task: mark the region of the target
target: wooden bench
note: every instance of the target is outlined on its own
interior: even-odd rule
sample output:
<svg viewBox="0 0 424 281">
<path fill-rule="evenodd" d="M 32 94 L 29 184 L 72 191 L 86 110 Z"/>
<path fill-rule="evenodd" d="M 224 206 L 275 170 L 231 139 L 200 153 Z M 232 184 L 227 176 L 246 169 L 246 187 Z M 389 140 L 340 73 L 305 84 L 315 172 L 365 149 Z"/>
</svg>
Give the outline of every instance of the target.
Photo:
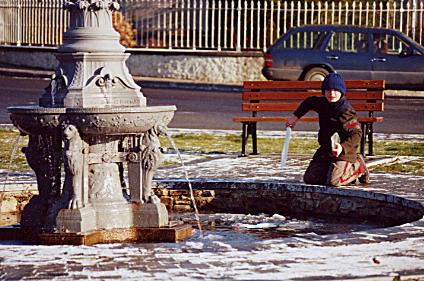
<svg viewBox="0 0 424 281">
<path fill-rule="evenodd" d="M 321 81 L 245 81 L 243 85 L 242 104 L 242 111 L 247 112 L 251 112 L 251 117 L 243 117 L 233 118 L 234 122 L 242 123 L 242 148 L 241 155 L 246 156 L 246 146 L 249 134 L 252 138 L 253 154 L 257 154 L 257 123 L 266 122 L 281 122 L 281 129 L 284 130 L 284 125 L 289 115 L 293 113 L 301 102 L 306 98 L 313 95 L 321 96 Z M 373 124 L 376 122 L 383 122 L 384 117 L 374 117 L 374 112 L 382 112 L 384 109 L 384 96 L 385 80 L 352 80 L 350 81 L 345 81 L 347 90 L 346 96 L 358 114 L 358 121 L 360 122 L 363 133 L 360 145 L 360 152 L 364 155 L 366 139 L 368 139 L 368 155 L 373 155 Z M 309 117 L 309 115 L 301 118 L 298 122 L 317 122 L 319 116 Z M 269 114 L 270 112 L 278 112 L 277 116 Z"/>
</svg>

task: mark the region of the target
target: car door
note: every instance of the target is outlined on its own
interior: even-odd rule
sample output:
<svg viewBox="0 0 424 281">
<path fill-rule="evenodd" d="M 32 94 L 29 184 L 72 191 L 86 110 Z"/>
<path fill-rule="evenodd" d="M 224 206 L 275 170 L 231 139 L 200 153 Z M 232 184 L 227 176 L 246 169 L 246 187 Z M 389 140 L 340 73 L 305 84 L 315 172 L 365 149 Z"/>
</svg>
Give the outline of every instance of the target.
<svg viewBox="0 0 424 281">
<path fill-rule="evenodd" d="M 367 80 L 371 78 L 371 52 L 369 34 L 365 32 L 353 32 L 338 31 L 333 32 L 326 45 L 324 51 L 324 57 L 326 64 L 330 65 L 333 69 L 339 73 L 347 80 Z"/>
<path fill-rule="evenodd" d="M 390 85 L 424 85 L 424 56 L 419 50 L 415 49 L 413 45 L 395 34 L 383 33 L 372 33 L 373 43 L 372 70 L 372 79 L 381 80 L 386 80 L 386 83 Z"/>
<path fill-rule="evenodd" d="M 319 47 L 326 34 L 324 31 L 318 31 L 303 30 L 292 32 L 277 42 L 270 48 L 268 52 L 272 57 L 272 68 L 273 78 L 279 80 L 297 80 L 300 78 L 305 67 L 311 64 L 318 64 L 322 59 Z"/>
</svg>

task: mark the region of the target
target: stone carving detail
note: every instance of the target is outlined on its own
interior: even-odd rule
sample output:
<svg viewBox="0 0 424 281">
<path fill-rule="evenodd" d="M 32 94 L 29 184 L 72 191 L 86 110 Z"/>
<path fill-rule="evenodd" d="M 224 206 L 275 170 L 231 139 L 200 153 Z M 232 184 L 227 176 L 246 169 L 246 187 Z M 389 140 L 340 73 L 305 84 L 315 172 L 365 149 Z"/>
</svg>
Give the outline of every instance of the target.
<svg viewBox="0 0 424 281">
<path fill-rule="evenodd" d="M 90 200 L 90 204 L 97 204 L 98 202 L 113 201 L 118 202 L 123 201 L 119 171 L 118 166 L 120 159 L 118 150 L 120 139 L 119 137 L 111 136 L 96 136 L 88 139 L 89 145 L 90 143 L 88 158 L 88 169 Z"/>
<path fill-rule="evenodd" d="M 110 14 L 112 11 L 119 10 L 120 6 L 118 2 L 111 0 L 80 0 L 76 1 L 69 1 L 65 3 L 64 8 L 71 11 L 72 17 L 71 15 L 70 29 L 73 29 L 77 27 L 98 27 L 107 26 L 112 27 L 111 16 Z"/>
<path fill-rule="evenodd" d="M 142 172 L 142 197 L 144 203 L 153 203 L 157 204 L 160 203 L 160 199 L 152 193 L 152 180 L 155 172 L 163 160 L 160 145 L 159 135 L 165 135 L 166 132 L 163 126 L 157 125 L 151 129 L 146 132 L 142 140 L 142 145 L 143 149 L 141 154 Z"/>
<path fill-rule="evenodd" d="M 56 200 L 59 199 L 60 193 L 60 174 L 61 158 L 58 152 L 58 139 L 54 136 L 30 135 L 28 145 L 24 150 L 29 166 L 33 169 L 36 175 L 39 194 L 34 196 L 33 197 L 23 212 L 21 220 L 21 225 L 30 227 L 35 226 L 47 228 L 52 227 L 47 225 L 49 221 L 45 219 Z"/>
<path fill-rule="evenodd" d="M 98 164 L 90 165 L 90 181 L 89 179 L 91 189 L 90 198 L 93 200 L 99 201 L 105 200 L 112 201 L 123 200 L 121 187 L 120 184 L 119 171 L 117 163 L 104 163 Z"/>
<path fill-rule="evenodd" d="M 82 88 L 84 83 L 84 66 L 82 61 L 77 61 L 75 64 L 75 69 L 72 80 L 69 86 L 69 89 L 74 88 Z"/>
<path fill-rule="evenodd" d="M 117 78 L 113 76 L 112 71 L 106 67 L 102 67 L 100 71 L 100 77 L 97 79 L 96 84 L 101 90 L 104 96 L 106 101 L 106 105 L 110 105 L 112 102 L 112 89 L 117 83 Z"/>
<path fill-rule="evenodd" d="M 51 96 L 51 100 L 53 107 L 55 104 L 55 98 L 56 94 L 66 90 L 68 85 L 68 80 L 66 76 L 64 73 L 62 68 L 59 68 L 52 76 L 52 78 L 49 91 Z"/>
<path fill-rule="evenodd" d="M 85 145 L 79 134 L 78 129 L 74 125 L 68 124 L 70 125 L 65 125 L 63 132 L 65 146 L 64 147 L 65 172 L 66 170 L 65 178 L 64 191 L 67 195 L 71 194 L 71 198 L 69 203 L 68 208 L 73 209 L 78 209 L 83 207 L 88 202 L 84 202 L 83 194 L 84 190 L 84 175 L 83 173 L 85 164 L 84 159 L 83 150 Z"/>
<path fill-rule="evenodd" d="M 120 9 L 120 5 L 117 1 L 109 0 L 79 0 L 75 1 L 69 1 L 65 3 L 65 9 L 74 9 L 72 8 L 83 10 L 96 10 L 103 9 L 118 10 Z"/>
<path fill-rule="evenodd" d="M 25 149 L 25 154 L 28 163 L 35 173 L 37 178 L 39 196 L 46 199 L 51 198 L 52 194 L 58 195 L 60 188 L 60 179 L 57 174 L 58 170 L 60 170 L 60 157 L 58 158 L 56 149 L 57 145 L 53 136 L 30 135 L 28 145 Z"/>
</svg>

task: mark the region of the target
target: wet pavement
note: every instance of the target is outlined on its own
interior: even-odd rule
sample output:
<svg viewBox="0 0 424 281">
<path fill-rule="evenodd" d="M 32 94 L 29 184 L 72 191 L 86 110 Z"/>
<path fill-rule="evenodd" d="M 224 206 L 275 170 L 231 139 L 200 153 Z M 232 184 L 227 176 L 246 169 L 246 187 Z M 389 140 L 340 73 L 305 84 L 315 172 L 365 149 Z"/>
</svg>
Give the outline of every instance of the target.
<svg viewBox="0 0 424 281">
<path fill-rule="evenodd" d="M 355 279 L 378 280 L 395 280 L 399 276 L 404 279 L 424 280 L 424 219 L 404 225 L 384 228 L 365 228 L 354 231 L 348 230 L 326 235 L 318 234 L 314 231 L 302 231 L 288 237 L 268 238 L 254 232 L 244 231 L 239 228 L 223 229 L 205 229 L 201 237 L 199 230 L 189 240 L 175 244 L 110 244 L 90 246 L 49 246 L 23 245 L 17 241 L 0 241 L 0 280 L 78 280 L 89 279 L 112 280 L 302 280 L 340 280 Z M 265 154 L 248 157 L 238 157 L 238 155 L 210 155 L 184 154 L 189 177 L 198 180 L 225 180 L 252 181 L 271 180 L 282 182 L 290 180 L 301 181 L 303 172 L 308 164 L 309 156 L 301 155 L 290 155 L 284 172 L 280 170 L 279 154 Z M 424 176 L 404 175 L 397 175 L 386 173 L 371 173 L 371 183 L 367 186 L 357 185 L 344 188 L 354 190 L 366 190 L 380 193 L 397 195 L 424 203 Z M 31 172 L 24 173 L 12 173 L 6 188 L 9 192 L 36 189 L 35 178 Z M 183 180 L 183 173 L 178 164 L 160 168 L 156 175 L 157 181 Z M 416 160 L 423 161 L 424 157 L 403 157 L 402 161 Z M 369 164 L 381 163 L 384 158 L 369 159 Z M 170 151 L 165 158 L 172 160 L 178 157 Z M 421 136 L 417 136 L 418 141 L 422 141 Z"/>
</svg>

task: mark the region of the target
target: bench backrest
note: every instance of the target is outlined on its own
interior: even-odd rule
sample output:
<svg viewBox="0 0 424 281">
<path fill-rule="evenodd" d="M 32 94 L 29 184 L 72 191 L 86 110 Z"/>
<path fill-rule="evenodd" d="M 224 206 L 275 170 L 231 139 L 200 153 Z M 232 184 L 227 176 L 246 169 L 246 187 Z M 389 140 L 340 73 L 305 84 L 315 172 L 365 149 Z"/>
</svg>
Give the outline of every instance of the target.
<svg viewBox="0 0 424 281">
<path fill-rule="evenodd" d="M 304 99 L 312 95 L 321 96 L 321 81 L 245 81 L 243 85 L 242 108 L 243 111 L 251 111 L 255 117 L 257 112 L 264 111 L 293 112 Z M 345 95 L 357 112 L 367 111 L 371 117 L 374 111 L 384 111 L 384 96 L 385 80 L 345 80 L 347 91 Z"/>
</svg>

